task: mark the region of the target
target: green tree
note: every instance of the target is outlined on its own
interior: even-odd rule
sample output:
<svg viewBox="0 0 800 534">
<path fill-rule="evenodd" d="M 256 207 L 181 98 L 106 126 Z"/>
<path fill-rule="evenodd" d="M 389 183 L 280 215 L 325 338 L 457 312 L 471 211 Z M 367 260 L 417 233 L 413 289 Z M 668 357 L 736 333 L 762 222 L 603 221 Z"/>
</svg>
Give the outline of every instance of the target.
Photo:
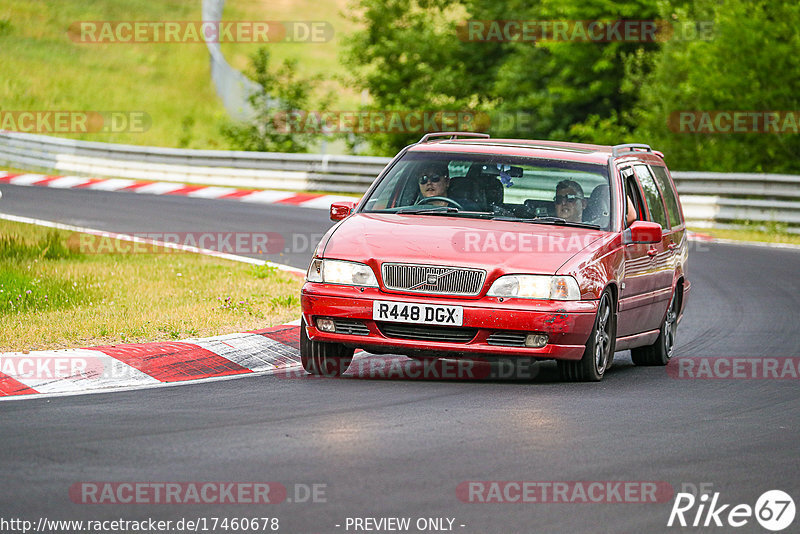
<svg viewBox="0 0 800 534">
<path fill-rule="evenodd" d="M 248 99 L 255 112 L 255 118 L 248 122 L 229 122 L 222 126 L 222 134 L 227 140 L 231 149 L 250 151 L 273 152 L 306 152 L 321 141 L 325 135 L 320 124 L 308 119 L 313 117 L 313 111 L 325 111 L 329 104 L 327 98 L 317 102 L 313 102 L 311 94 L 316 78 L 302 78 L 297 75 L 297 60 L 286 60 L 273 72 L 270 68 L 270 55 L 266 48 L 261 47 L 252 57 L 252 67 L 248 75 L 257 83 L 261 90 L 251 95 Z"/>
<path fill-rule="evenodd" d="M 625 84 L 624 67 L 633 58 L 646 56 L 658 50 L 658 42 L 583 41 L 500 42 L 465 39 L 459 28 L 465 21 L 544 20 L 614 20 L 622 18 L 646 20 L 655 18 L 657 11 L 653 4 L 644 0 L 626 2 L 561 0 L 487 2 L 476 0 L 361 0 L 363 29 L 350 41 L 348 58 L 358 74 L 357 83 L 368 90 L 373 101 L 368 108 L 382 110 L 409 109 L 442 109 L 485 112 L 493 119 L 486 129 L 495 136 L 594 140 L 600 134 L 615 142 L 631 129 L 630 114 L 637 100 L 637 84 Z M 391 154 L 420 135 L 377 135 L 369 139 L 378 152 Z M 639 60 L 639 69 L 644 72 L 651 62 Z"/>
<path fill-rule="evenodd" d="M 788 130 L 781 133 L 681 133 L 679 125 L 669 123 L 671 114 L 682 111 L 765 111 L 769 110 L 796 111 L 800 102 L 800 4 L 790 2 L 733 0 L 718 1 L 702 0 L 689 9 L 674 9 L 664 6 L 663 15 L 678 20 L 713 20 L 712 40 L 667 41 L 657 57 L 651 74 L 644 81 L 635 114 L 637 136 L 664 151 L 672 169 L 695 170 L 769 172 L 800 172 L 800 134 Z"/>
<path fill-rule="evenodd" d="M 624 41 L 612 39 L 606 41 L 556 40 L 528 43 L 514 43 L 498 75 L 494 88 L 495 97 L 501 102 L 499 109 L 510 113 L 523 111 L 532 117 L 530 128 L 510 132 L 525 137 L 608 143 L 621 142 L 619 137 L 630 130 L 629 114 L 637 100 L 637 86 L 626 83 L 625 66 L 633 58 L 640 57 L 640 67 L 646 70 L 649 63 L 643 59 L 659 50 L 659 42 L 631 40 Z M 543 0 L 529 5 L 519 16 L 527 20 L 584 21 L 611 21 L 623 19 L 650 21 L 656 18 L 657 10 L 651 1 L 569 1 Z M 484 14 L 476 13 L 476 18 L 482 18 Z"/>
<path fill-rule="evenodd" d="M 365 27 L 349 39 L 346 60 L 353 68 L 357 85 L 368 90 L 372 101 L 362 109 L 371 111 L 478 111 L 486 105 L 488 93 L 485 89 L 491 82 L 495 64 L 497 45 L 487 47 L 481 43 L 467 43 L 459 41 L 456 31 L 457 23 L 463 19 L 463 4 L 456 0 L 360 0 L 362 14 L 359 20 Z M 368 138 L 376 153 L 392 154 L 402 147 L 419 139 L 422 132 L 407 133 L 376 133 Z"/>
</svg>

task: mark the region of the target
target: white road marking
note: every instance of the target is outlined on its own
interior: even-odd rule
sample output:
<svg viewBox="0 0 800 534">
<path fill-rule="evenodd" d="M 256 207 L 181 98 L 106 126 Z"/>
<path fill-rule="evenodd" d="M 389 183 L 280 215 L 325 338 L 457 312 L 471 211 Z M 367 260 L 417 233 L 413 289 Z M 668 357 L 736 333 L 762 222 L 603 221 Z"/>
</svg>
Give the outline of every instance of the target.
<svg viewBox="0 0 800 534">
<path fill-rule="evenodd" d="M 254 265 L 266 265 L 282 271 L 305 275 L 306 271 L 289 265 L 221 252 L 173 243 L 141 238 L 133 235 L 117 233 L 38 219 L 0 213 L 0 219 L 71 231 L 84 233 L 126 241 L 147 243 L 157 246 L 181 250 Z"/>
</svg>

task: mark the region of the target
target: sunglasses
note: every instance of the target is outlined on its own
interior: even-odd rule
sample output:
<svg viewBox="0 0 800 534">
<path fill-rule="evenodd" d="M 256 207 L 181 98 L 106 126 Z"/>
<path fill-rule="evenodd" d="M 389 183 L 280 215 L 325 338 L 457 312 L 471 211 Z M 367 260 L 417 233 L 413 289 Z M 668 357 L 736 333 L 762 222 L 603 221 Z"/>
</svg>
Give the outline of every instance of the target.
<svg viewBox="0 0 800 534">
<path fill-rule="evenodd" d="M 583 198 L 577 195 L 573 194 L 566 195 L 555 195 L 554 200 L 555 204 L 559 204 L 567 202 L 572 203 Z"/>
<path fill-rule="evenodd" d="M 424 185 L 428 183 L 429 181 L 432 183 L 437 183 L 441 181 L 444 177 L 445 176 L 439 175 L 434 175 L 436 174 L 428 176 L 429 175 L 424 175 L 420 177 L 418 181 L 420 185 Z"/>
</svg>

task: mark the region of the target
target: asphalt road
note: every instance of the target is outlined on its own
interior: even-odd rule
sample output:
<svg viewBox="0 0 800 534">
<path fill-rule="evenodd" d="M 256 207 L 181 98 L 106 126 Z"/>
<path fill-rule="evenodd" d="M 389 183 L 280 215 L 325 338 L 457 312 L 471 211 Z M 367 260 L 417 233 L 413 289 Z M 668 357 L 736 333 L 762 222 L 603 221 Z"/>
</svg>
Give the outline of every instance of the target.
<svg viewBox="0 0 800 534">
<path fill-rule="evenodd" d="M 327 211 L 279 204 L 262 204 L 224 200 L 195 199 L 181 196 L 139 194 L 131 192 L 112 192 L 1 185 L 3 197 L 0 201 L 0 213 L 36 218 L 111 232 L 156 235 L 193 232 L 196 239 L 203 234 L 233 233 L 227 243 L 235 248 L 236 234 L 244 235 L 243 248 L 232 250 L 223 246 L 219 250 L 244 256 L 255 257 L 306 269 L 316 244 L 331 225 Z M 268 234 L 266 253 L 262 254 L 251 252 L 252 234 Z M 284 245 L 273 249 L 274 242 Z M 185 242 L 185 236 L 180 236 L 181 242 Z"/>
<path fill-rule="evenodd" d="M 764 490 L 779 489 L 800 498 L 800 397 L 797 380 L 699 380 L 671 378 L 663 368 L 636 368 L 623 351 L 600 384 L 563 384 L 555 380 L 554 365 L 542 364 L 535 379 L 479 381 L 251 378 L 147 390 L 0 403 L 0 476 L 0 518 L 97 519 L 278 517 L 282 533 L 354 533 L 345 527 L 348 517 L 401 517 L 454 519 L 453 531 L 465 533 L 576 532 L 666 532 L 673 500 L 657 504 L 605 503 L 471 503 L 459 501 L 455 489 L 464 481 L 665 481 L 677 492 L 686 484 L 711 484 L 721 503 L 754 505 Z M 677 357 L 799 357 L 800 252 L 729 245 L 694 245 L 688 272 L 694 284 L 688 311 L 678 330 Z M 112 230 L 221 228 L 321 232 L 328 226 L 324 212 L 277 206 L 254 206 L 233 202 L 2 186 L 0 211 Z M 69 486 L 84 481 L 279 481 L 294 501 L 294 484 L 325 484 L 324 502 L 287 502 L 268 505 L 84 505 L 70 501 Z M 752 519 L 736 532 L 767 532 Z M 682 530 L 728 532 L 733 528 L 689 528 Z M 288 259 L 305 268 L 300 253 Z M 785 532 L 797 531 L 800 518 Z"/>
</svg>

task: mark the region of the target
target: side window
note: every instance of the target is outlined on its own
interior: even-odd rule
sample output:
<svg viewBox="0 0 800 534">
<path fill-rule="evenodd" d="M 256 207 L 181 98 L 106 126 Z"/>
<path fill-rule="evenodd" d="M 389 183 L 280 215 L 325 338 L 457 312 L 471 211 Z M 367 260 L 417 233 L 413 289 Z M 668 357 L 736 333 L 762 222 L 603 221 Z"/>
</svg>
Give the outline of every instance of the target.
<svg viewBox="0 0 800 534">
<path fill-rule="evenodd" d="M 373 193 L 365 206 L 365 210 L 380 210 L 389 207 L 394 207 L 402 191 L 403 184 L 400 180 L 407 175 L 409 166 L 407 163 L 399 162 L 396 167 L 391 170 L 389 175 L 384 178 Z"/>
<path fill-rule="evenodd" d="M 664 167 L 656 166 L 651 166 L 655 179 L 663 195 L 667 209 L 671 225 L 674 227 L 682 224 L 681 215 L 675 191 Z"/>
<path fill-rule="evenodd" d="M 629 167 L 620 170 L 625 189 L 624 193 L 626 198 L 625 205 L 625 227 L 629 226 L 628 221 L 645 220 L 644 211 L 642 207 L 642 201 L 640 192 L 636 182 L 633 169 Z M 631 218 L 627 199 L 630 199 L 633 206 L 633 213 Z"/>
<path fill-rule="evenodd" d="M 643 165 L 636 165 L 634 168 L 640 184 L 644 193 L 645 199 L 651 214 L 652 221 L 660 224 L 664 230 L 669 229 L 669 226 L 661 196 L 654 179 L 647 167 Z"/>
</svg>

